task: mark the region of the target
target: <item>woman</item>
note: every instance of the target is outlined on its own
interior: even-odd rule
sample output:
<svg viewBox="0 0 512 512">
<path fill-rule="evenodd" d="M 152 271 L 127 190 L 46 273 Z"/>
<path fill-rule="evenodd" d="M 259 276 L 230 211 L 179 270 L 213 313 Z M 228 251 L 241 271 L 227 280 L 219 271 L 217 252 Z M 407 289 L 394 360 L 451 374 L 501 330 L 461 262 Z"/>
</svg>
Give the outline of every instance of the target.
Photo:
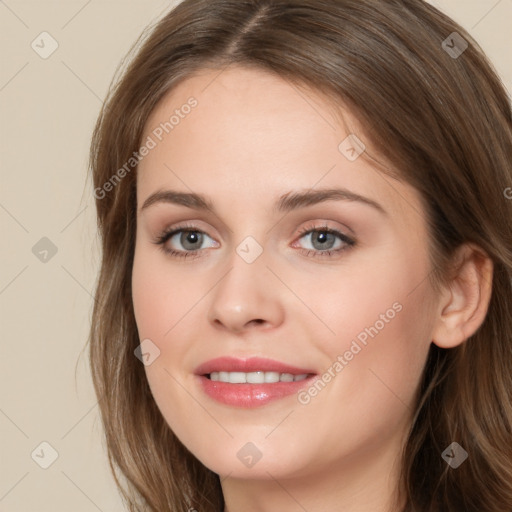
<svg viewBox="0 0 512 512">
<path fill-rule="evenodd" d="M 103 253 L 90 338 L 92 372 L 106 434 L 109 457 L 129 510 L 238 512 L 275 510 L 412 511 L 512 511 L 512 200 L 512 115 L 507 93 L 478 45 L 463 28 L 421 0 L 349 0 L 261 1 L 185 0 L 153 27 L 111 91 L 98 120 L 91 147 L 91 164 Z"/>
</svg>

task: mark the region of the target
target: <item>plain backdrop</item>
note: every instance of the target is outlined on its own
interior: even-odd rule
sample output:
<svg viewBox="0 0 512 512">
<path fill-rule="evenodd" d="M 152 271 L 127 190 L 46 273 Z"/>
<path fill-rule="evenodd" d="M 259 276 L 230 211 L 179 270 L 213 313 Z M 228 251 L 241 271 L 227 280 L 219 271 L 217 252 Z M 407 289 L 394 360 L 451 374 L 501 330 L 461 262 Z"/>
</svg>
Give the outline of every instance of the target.
<svg viewBox="0 0 512 512">
<path fill-rule="evenodd" d="M 108 467 L 95 398 L 88 369 L 86 345 L 99 259 L 99 245 L 96 234 L 94 203 L 90 180 L 86 182 L 88 149 L 94 122 L 116 67 L 144 27 L 164 14 L 174 3 L 160 0 L 98 0 L 38 1 L 0 0 L 1 67 L 0 72 L 1 165 L 0 220 L 2 239 L 2 262 L 0 266 L 0 296 L 2 344 L 0 359 L 1 390 L 0 397 L 0 512 L 98 512 L 123 511 L 122 504 Z M 512 0 L 437 0 L 434 4 L 465 27 L 486 51 L 509 91 L 512 91 L 511 32 Z"/>
</svg>

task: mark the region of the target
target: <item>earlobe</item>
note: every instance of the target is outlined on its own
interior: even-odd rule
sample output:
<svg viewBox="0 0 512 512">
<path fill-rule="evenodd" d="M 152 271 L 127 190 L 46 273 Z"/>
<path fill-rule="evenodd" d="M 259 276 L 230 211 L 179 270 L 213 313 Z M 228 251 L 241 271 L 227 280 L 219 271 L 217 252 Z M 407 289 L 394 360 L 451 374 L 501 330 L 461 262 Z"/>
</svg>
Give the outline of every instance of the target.
<svg viewBox="0 0 512 512">
<path fill-rule="evenodd" d="M 488 255 L 480 248 L 472 244 L 464 244 L 459 250 L 456 256 L 458 260 L 455 273 L 450 282 L 446 284 L 441 293 L 438 308 L 438 314 L 432 336 L 432 342 L 442 348 L 453 348 L 461 344 L 476 332 L 483 322 L 488 310 L 492 290 L 493 264 Z"/>
</svg>

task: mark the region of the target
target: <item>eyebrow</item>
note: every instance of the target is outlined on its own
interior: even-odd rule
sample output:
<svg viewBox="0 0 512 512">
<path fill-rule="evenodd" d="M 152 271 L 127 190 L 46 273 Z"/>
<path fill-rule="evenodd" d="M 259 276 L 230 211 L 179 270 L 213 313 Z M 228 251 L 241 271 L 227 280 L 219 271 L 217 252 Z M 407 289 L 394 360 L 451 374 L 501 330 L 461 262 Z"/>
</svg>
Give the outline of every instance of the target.
<svg viewBox="0 0 512 512">
<path fill-rule="evenodd" d="M 358 202 L 375 209 L 383 215 L 388 215 L 388 213 L 380 204 L 373 200 L 343 188 L 330 188 L 326 189 L 309 190 L 304 192 L 289 192 L 281 196 L 275 203 L 273 208 L 274 212 L 285 213 L 305 207 L 329 201 L 341 201 L 339 200 Z M 211 200 L 202 194 L 181 192 L 173 190 L 160 190 L 150 195 L 145 201 L 140 209 L 140 212 L 158 203 L 167 203 L 181 205 L 193 209 L 210 212 L 217 216 L 215 209 Z"/>
</svg>

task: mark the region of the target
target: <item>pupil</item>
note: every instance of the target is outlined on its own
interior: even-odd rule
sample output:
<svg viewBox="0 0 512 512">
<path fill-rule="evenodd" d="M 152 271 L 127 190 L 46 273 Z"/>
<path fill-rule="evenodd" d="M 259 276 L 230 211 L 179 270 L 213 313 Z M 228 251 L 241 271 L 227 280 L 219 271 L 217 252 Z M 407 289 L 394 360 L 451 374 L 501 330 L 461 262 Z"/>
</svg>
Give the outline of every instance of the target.
<svg viewBox="0 0 512 512">
<path fill-rule="evenodd" d="M 199 233 L 195 232 L 183 232 L 181 238 L 181 242 L 184 248 L 192 250 L 197 249 L 193 245 L 198 243 L 200 240 L 201 235 Z M 192 245 L 192 247 L 188 246 Z"/>
<path fill-rule="evenodd" d="M 329 236 L 331 238 L 331 242 L 332 242 L 334 238 L 333 234 L 327 232 L 319 231 L 321 232 L 317 232 L 317 237 L 316 237 L 319 242 L 319 245 L 321 245 L 320 249 L 325 249 L 325 243 L 329 240 Z M 329 248 L 332 247 L 332 243 L 329 247 Z"/>
</svg>

